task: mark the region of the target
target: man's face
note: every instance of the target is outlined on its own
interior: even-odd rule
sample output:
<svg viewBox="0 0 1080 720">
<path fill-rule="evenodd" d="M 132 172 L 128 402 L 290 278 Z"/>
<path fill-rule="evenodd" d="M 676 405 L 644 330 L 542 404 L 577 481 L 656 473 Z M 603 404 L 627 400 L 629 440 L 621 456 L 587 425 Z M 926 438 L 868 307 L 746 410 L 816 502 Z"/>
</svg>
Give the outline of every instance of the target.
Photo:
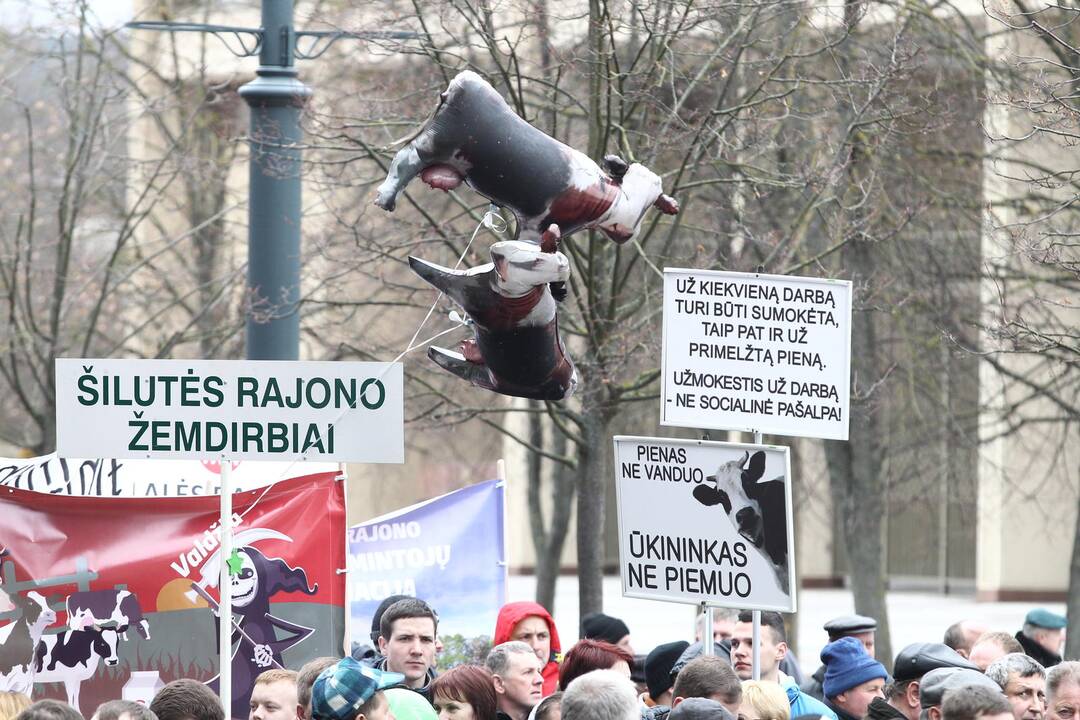
<svg viewBox="0 0 1080 720">
<path fill-rule="evenodd" d="M 733 667 L 740 680 L 752 679 L 753 648 L 752 637 L 752 622 L 736 622 L 731 640 L 731 656 Z M 763 679 L 774 679 L 780 661 L 785 657 L 787 650 L 787 643 L 775 643 L 772 629 L 762 625 L 760 632 L 761 649 L 760 654 L 760 674 Z"/>
<path fill-rule="evenodd" d="M 956 651 L 964 657 L 969 657 L 970 651 L 974 646 L 979 637 L 990 630 L 985 626 L 972 621 L 964 621 L 961 625 L 961 630 L 964 636 L 964 643 L 965 647 Z"/>
<path fill-rule="evenodd" d="M 884 678 L 875 678 L 839 694 L 834 700 L 838 706 L 854 717 L 860 719 L 866 717 L 870 705 L 875 698 L 883 697 Z"/>
<path fill-rule="evenodd" d="M 257 683 L 252 690 L 249 705 L 249 720 L 294 720 L 297 704 L 298 706 L 296 684 L 287 680 L 280 680 L 270 683 Z"/>
<path fill-rule="evenodd" d="M 1022 678 L 1017 672 L 1010 672 L 1005 688 L 1005 693 L 1011 705 L 1015 720 L 1042 720 L 1046 709 L 1045 679 L 1037 675 Z"/>
<path fill-rule="evenodd" d="M 867 654 L 871 657 L 874 657 L 875 645 L 875 631 L 866 631 L 868 632 L 857 633 L 850 636 L 853 637 L 861 642 L 866 650 Z"/>
<path fill-rule="evenodd" d="M 389 640 L 380 636 L 379 640 L 380 652 L 386 656 L 388 669 L 405 675 L 407 686 L 418 688 L 424 685 L 428 670 L 433 666 L 436 645 L 435 638 L 435 625 L 430 617 L 397 618 L 393 623 Z"/>
<path fill-rule="evenodd" d="M 984 641 L 986 642 L 976 643 L 972 648 L 968 659 L 979 668 L 983 673 L 994 662 L 1002 657 L 1006 654 L 1005 650 L 996 642 L 992 641 Z"/>
<path fill-rule="evenodd" d="M 528 616 L 516 624 L 512 630 L 510 639 L 524 642 L 532 647 L 536 656 L 544 666 L 550 660 L 551 645 L 550 630 L 547 623 L 541 616 Z"/>
<path fill-rule="evenodd" d="M 375 703 L 368 713 L 364 714 L 358 714 L 356 720 L 395 720 L 390 708 L 389 703 L 382 691 L 377 691 L 373 698 Z"/>
<path fill-rule="evenodd" d="M 1046 720 L 1080 720 L 1080 684 L 1066 680 L 1058 686 L 1057 691 L 1048 706 L 1046 714 Z"/>
<path fill-rule="evenodd" d="M 510 653 L 508 657 L 508 667 L 505 675 L 494 675 L 494 683 L 500 708 L 508 708 L 512 710 L 527 710 L 539 703 L 542 698 L 543 678 L 540 671 L 542 664 L 536 656 L 522 653 Z"/>
<path fill-rule="evenodd" d="M 1064 629 L 1041 629 L 1035 633 L 1035 641 L 1049 652 L 1056 654 L 1060 654 L 1064 640 Z"/>
</svg>

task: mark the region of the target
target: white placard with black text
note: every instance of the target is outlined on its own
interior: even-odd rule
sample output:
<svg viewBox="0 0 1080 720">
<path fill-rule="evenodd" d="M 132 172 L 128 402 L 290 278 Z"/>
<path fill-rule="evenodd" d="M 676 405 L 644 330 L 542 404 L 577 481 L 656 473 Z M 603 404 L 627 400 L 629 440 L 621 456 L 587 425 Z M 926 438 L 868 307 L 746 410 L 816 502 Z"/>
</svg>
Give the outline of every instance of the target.
<svg viewBox="0 0 1080 720">
<path fill-rule="evenodd" d="M 403 371 L 400 363 L 286 361 L 57 359 L 56 364 L 57 453 L 64 457 L 262 460 L 397 463 L 404 462 L 403 401 Z"/>
<path fill-rule="evenodd" d="M 685 427 L 742 430 L 785 435 L 847 440 L 848 436 L 851 305 L 851 283 L 847 281 L 772 275 L 664 268 L 664 288 L 661 414 L 661 424 Z"/>
<path fill-rule="evenodd" d="M 614 437 L 614 462 L 617 497 L 620 570 L 624 596 L 737 608 L 794 612 L 796 608 L 794 554 L 789 453 L 787 447 L 658 438 L 620 436 Z"/>
</svg>

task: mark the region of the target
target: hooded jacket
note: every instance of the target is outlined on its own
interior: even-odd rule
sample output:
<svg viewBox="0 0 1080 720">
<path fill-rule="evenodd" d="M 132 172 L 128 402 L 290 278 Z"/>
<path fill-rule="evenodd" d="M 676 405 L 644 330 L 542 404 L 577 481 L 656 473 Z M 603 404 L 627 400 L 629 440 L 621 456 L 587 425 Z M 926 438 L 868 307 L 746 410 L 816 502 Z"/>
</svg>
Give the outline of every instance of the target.
<svg viewBox="0 0 1080 720">
<path fill-rule="evenodd" d="M 550 654 L 547 662 L 541 670 L 544 679 L 543 693 L 545 697 L 557 691 L 559 671 L 558 662 L 561 651 L 561 645 L 555 624 L 551 615 L 545 608 L 537 603 L 528 601 L 522 601 L 505 604 L 499 611 L 492 645 L 498 645 L 511 640 L 512 629 L 522 620 L 530 616 L 538 616 L 546 622 L 550 635 Z"/>
</svg>

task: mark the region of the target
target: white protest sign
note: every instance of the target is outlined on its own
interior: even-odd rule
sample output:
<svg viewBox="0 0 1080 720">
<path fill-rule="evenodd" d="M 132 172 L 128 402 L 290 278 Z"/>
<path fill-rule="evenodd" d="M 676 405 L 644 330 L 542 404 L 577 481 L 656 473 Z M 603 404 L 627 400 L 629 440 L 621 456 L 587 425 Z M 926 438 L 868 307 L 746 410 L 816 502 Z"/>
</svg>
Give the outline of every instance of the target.
<svg viewBox="0 0 1080 720">
<path fill-rule="evenodd" d="M 616 436 L 614 443 L 621 576 L 624 596 L 757 610 L 795 611 L 795 576 L 789 453 L 786 447 L 655 438 Z"/>
<path fill-rule="evenodd" d="M 847 440 L 848 436 L 851 305 L 851 282 L 845 281 L 770 275 L 664 268 L 664 287 L 661 425 L 742 430 L 785 435 Z"/>
<path fill-rule="evenodd" d="M 58 359 L 56 363 L 57 454 L 67 457 L 153 458 L 167 459 L 204 458 L 400 463 L 404 460 L 403 404 L 403 373 L 401 363 L 333 362 Z"/>
</svg>

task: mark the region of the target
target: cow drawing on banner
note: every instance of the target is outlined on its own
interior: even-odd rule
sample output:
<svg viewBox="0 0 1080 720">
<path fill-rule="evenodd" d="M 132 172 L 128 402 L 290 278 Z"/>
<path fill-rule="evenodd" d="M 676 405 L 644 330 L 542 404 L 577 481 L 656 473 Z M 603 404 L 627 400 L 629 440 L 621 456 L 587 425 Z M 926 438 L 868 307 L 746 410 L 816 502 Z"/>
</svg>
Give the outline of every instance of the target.
<svg viewBox="0 0 1080 720">
<path fill-rule="evenodd" d="M 785 594 L 789 593 L 786 494 L 785 481 L 783 477 L 760 483 L 765 471 L 766 457 L 764 452 L 758 451 L 751 455 L 746 451 L 740 459 L 721 464 L 715 474 L 706 478 L 706 484 L 697 485 L 693 491 L 694 499 L 706 506 L 720 505 L 736 531 L 762 554 L 771 567 L 779 587 Z"/>
<path fill-rule="evenodd" d="M 282 654 L 314 633 L 314 628 L 296 625 L 270 613 L 270 598 L 281 592 L 301 592 L 308 595 L 316 594 L 319 586 L 309 587 L 305 570 L 300 567 L 294 568 L 281 558 L 267 558 L 256 548 L 245 545 L 237 548 L 239 570 L 230 572 L 232 604 L 236 628 L 231 637 L 235 648 L 232 658 L 232 717 L 247 718 L 251 693 L 256 677 L 267 669 L 284 666 Z M 275 531 L 259 528 L 255 528 L 236 533 L 237 543 L 269 538 L 283 539 L 291 543 L 291 538 Z M 202 585 L 216 585 L 216 573 L 220 571 L 221 558 L 219 549 L 202 567 L 203 579 L 199 586 L 193 585 L 193 589 L 201 589 Z M 216 677 L 207 683 L 216 692 L 220 691 Z M 278 637 L 278 629 L 286 634 Z"/>
<path fill-rule="evenodd" d="M 141 606 L 136 595 L 127 590 L 112 589 L 75 592 L 68 596 L 66 603 L 68 618 L 68 627 L 72 630 L 81 630 L 91 626 L 97 628 L 110 627 L 116 630 L 123 641 L 128 639 L 127 631 L 132 624 L 140 636 L 146 640 L 150 639 L 149 621 L 144 618 Z"/>
<path fill-rule="evenodd" d="M 35 650 L 46 627 L 56 621 L 56 613 L 50 608 L 47 599 L 35 591 L 30 591 L 26 595 L 10 594 L 9 599 L 22 614 L 16 620 L 0 628 L 0 691 L 16 692 L 30 696 L 34 681 L 34 664 Z"/>
<path fill-rule="evenodd" d="M 109 667 L 118 665 L 117 648 L 119 633 L 116 628 L 94 628 L 76 630 L 66 629 L 56 634 L 43 636 L 37 645 L 35 655 L 35 683 L 64 683 L 68 704 L 82 712 L 80 705 L 80 691 L 82 683 L 95 675 L 102 661 Z"/>
</svg>

